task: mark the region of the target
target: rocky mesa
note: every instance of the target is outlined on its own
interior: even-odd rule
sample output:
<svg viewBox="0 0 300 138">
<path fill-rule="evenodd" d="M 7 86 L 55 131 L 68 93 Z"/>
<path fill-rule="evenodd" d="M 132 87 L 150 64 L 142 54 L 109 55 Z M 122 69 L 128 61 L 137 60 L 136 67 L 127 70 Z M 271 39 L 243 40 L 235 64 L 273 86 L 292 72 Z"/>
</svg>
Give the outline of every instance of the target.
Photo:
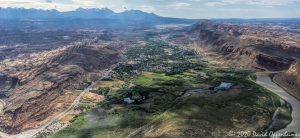
<svg viewBox="0 0 300 138">
<path fill-rule="evenodd" d="M 245 26 L 238 24 L 217 23 L 209 21 L 200 21 L 200 23 L 196 24 L 191 29 L 192 38 L 198 43 L 198 46 L 204 47 L 217 52 L 225 59 L 228 63 L 237 65 L 243 67 L 251 68 L 255 68 L 261 70 L 270 70 L 274 71 L 283 70 L 287 70 L 289 67 L 295 60 L 300 58 L 300 47 L 299 42 L 300 34 L 293 34 L 286 32 L 282 32 L 249 26 Z"/>
<path fill-rule="evenodd" d="M 18 133 L 24 130 L 38 127 L 44 120 L 53 115 L 66 109 L 71 102 L 76 98 L 76 93 L 66 96 L 66 91 L 74 91 L 78 89 L 85 89 L 81 85 L 87 74 L 93 72 L 98 72 L 109 67 L 118 62 L 121 58 L 121 54 L 124 47 L 124 43 L 112 43 L 100 45 L 80 42 L 49 51 L 34 53 L 29 54 L 31 55 L 21 55 L 14 59 L 7 59 L 1 62 L 1 77 L 8 81 L 0 82 L 1 94 L 6 104 L 3 109 L 3 113 L 0 117 L 1 126 L 5 128 L 8 133 Z M 62 99 L 66 99 L 63 106 L 58 101 Z M 15 89 L 10 89 L 11 87 L 15 87 Z"/>
</svg>

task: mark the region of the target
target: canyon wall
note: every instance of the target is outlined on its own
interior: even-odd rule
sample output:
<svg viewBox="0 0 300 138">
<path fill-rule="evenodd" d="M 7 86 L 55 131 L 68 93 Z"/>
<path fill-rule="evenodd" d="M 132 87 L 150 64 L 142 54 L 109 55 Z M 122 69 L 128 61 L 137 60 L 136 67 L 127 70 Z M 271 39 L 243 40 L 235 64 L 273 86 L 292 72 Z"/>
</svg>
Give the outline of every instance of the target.
<svg viewBox="0 0 300 138">
<path fill-rule="evenodd" d="M 300 100 L 300 62 L 298 59 L 298 61 L 292 64 L 288 70 L 283 73 L 279 73 L 279 74 L 274 76 L 274 81 L 280 85 L 284 88 L 286 88 L 290 93 L 291 94 Z"/>
<path fill-rule="evenodd" d="M 41 125 L 41 122 L 57 113 L 61 112 L 67 109 L 76 97 L 75 91 L 86 88 L 81 86 L 88 73 L 97 72 L 108 68 L 112 65 L 118 62 L 121 58 L 122 51 L 124 48 L 122 43 L 103 45 L 92 45 L 85 43 L 79 43 L 48 51 L 33 53 L 29 55 L 25 55 L 12 59 L 8 59 L 1 62 L 0 67 L 2 74 L 0 77 L 6 78 L 4 82 L 0 81 L 1 93 L 6 104 L 0 117 L 0 125 L 9 133 L 18 133 L 31 128 L 35 128 Z M 18 82 L 18 86 L 16 86 L 16 82 Z M 15 87 L 15 90 L 10 88 Z"/>
<path fill-rule="evenodd" d="M 300 48 L 299 41 L 300 35 L 295 35 L 288 33 L 277 32 L 273 30 L 270 30 L 258 28 L 248 27 L 240 25 L 232 24 L 216 23 L 208 21 L 202 21 L 192 27 L 190 33 L 192 38 L 199 43 L 199 46 L 208 48 L 219 53 L 224 59 L 242 67 L 249 68 L 253 68 L 261 70 L 267 70 L 274 71 L 287 70 L 290 66 L 295 60 L 300 58 Z"/>
</svg>

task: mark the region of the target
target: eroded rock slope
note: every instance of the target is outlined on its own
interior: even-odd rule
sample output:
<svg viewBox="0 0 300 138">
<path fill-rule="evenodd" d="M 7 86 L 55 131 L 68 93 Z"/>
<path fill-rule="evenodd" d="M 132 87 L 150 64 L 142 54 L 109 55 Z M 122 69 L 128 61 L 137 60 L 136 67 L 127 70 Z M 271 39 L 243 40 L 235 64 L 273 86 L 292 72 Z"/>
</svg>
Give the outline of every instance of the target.
<svg viewBox="0 0 300 138">
<path fill-rule="evenodd" d="M 283 70 L 287 70 L 290 66 L 295 60 L 300 58 L 300 48 L 299 41 L 300 35 L 287 32 L 279 32 L 279 31 L 257 28 L 249 26 L 249 27 L 241 25 L 234 24 L 216 23 L 208 21 L 202 21 L 195 25 L 191 30 L 192 38 L 197 42 L 199 46 L 205 47 L 218 52 L 223 57 L 232 64 L 235 63 L 236 65 L 264 70 L 270 70 L 274 71 Z"/>
<path fill-rule="evenodd" d="M 84 42 L 80 42 L 60 48 L 49 51 L 34 53 L 27 55 L 20 55 L 14 59 L 7 59 L 1 62 L 0 67 L 1 77 L 6 79 L 0 82 L 1 88 L 1 93 L 7 104 L 3 109 L 3 113 L 0 117 L 1 126 L 5 128 L 8 133 L 18 133 L 26 129 L 38 127 L 42 121 L 54 114 L 62 111 L 68 107 L 67 105 L 64 107 L 59 108 L 59 100 L 66 98 L 72 103 L 72 98 L 64 97 L 67 90 L 68 91 L 74 91 L 77 89 L 85 89 L 81 87 L 82 81 L 88 73 L 100 71 L 107 68 L 116 63 L 121 59 L 121 54 L 125 44 L 123 43 L 114 43 L 99 45 L 92 45 Z M 75 94 L 70 97 L 76 98 Z M 10 89 L 13 87 L 17 87 L 14 89 Z"/>
</svg>

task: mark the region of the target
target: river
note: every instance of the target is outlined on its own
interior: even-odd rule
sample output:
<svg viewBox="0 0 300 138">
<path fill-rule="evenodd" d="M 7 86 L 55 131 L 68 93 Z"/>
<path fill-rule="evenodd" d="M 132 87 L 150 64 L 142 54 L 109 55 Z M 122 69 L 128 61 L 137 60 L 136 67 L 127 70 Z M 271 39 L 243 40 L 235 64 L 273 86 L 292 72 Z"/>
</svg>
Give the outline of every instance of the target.
<svg viewBox="0 0 300 138">
<path fill-rule="evenodd" d="M 283 99 L 290 103 L 292 107 L 293 111 L 292 112 L 292 116 L 293 120 L 292 121 L 287 127 L 276 132 L 275 134 L 282 134 L 286 132 L 294 132 L 300 134 L 300 101 L 298 100 L 294 97 L 289 94 L 284 90 L 272 81 L 270 77 L 269 78 L 269 73 L 265 73 L 261 72 L 259 73 L 257 73 L 257 78 L 256 83 L 271 91 L 279 96 Z M 273 135 L 273 137 L 276 137 L 276 135 Z M 300 138 L 300 136 L 299 137 Z"/>
</svg>

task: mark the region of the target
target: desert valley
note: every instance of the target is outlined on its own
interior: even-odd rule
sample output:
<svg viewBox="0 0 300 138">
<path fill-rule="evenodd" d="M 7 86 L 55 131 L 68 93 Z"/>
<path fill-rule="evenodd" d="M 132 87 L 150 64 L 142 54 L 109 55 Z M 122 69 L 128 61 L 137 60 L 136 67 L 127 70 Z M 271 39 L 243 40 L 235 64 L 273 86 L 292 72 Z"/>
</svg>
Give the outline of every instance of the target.
<svg viewBox="0 0 300 138">
<path fill-rule="evenodd" d="M 289 134 L 295 134 L 300 133 L 300 32 L 300 19 L 259 19 L 255 20 L 237 19 L 218 19 L 204 20 L 173 18 L 162 17 L 155 14 L 134 10 L 116 13 L 108 9 L 80 9 L 70 12 L 61 12 L 54 10 L 46 10 L 7 8 L 0 8 L 0 137 L 23 138 L 34 137 L 38 138 L 51 137 L 56 138 L 117 137 L 200 137 L 253 137 L 253 133 L 278 132 L 285 131 Z"/>
</svg>

